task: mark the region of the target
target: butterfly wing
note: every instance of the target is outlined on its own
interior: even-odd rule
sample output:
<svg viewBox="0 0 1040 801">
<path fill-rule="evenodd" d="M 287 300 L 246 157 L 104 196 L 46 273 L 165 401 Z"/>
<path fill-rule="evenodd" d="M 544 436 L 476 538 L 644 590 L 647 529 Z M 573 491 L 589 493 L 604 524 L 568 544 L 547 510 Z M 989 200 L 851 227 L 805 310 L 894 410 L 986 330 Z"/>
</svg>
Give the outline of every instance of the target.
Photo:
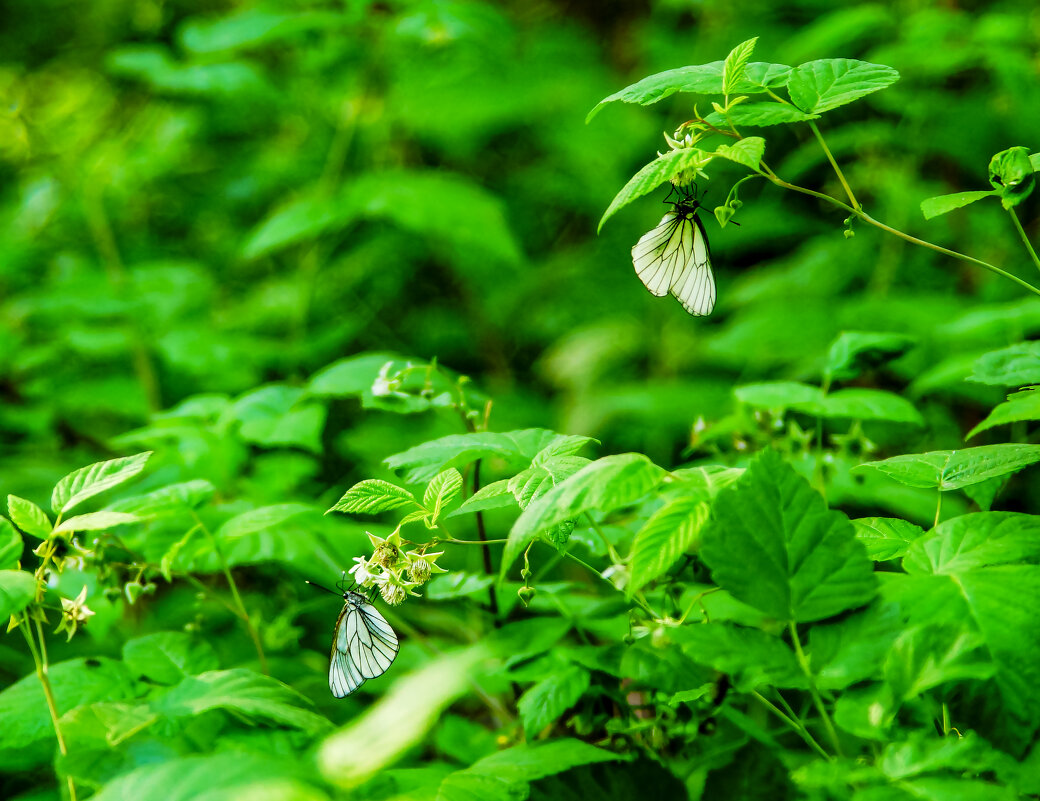
<svg viewBox="0 0 1040 801">
<path fill-rule="evenodd" d="M 349 655 L 348 627 L 357 626 L 356 619 L 362 614 L 354 605 L 348 602 L 344 606 L 336 622 L 330 660 L 329 685 L 334 698 L 342 698 L 354 692 L 365 680 L 360 671 Z"/>
<path fill-rule="evenodd" d="M 673 210 L 666 213 L 658 225 L 643 236 L 632 249 L 633 264 L 638 277 L 652 294 L 659 297 L 666 295 L 682 273 L 692 254 L 696 227 L 687 214 L 677 210 Z"/>
<path fill-rule="evenodd" d="M 394 661 L 399 649 L 399 642 L 396 634 L 385 619 L 376 608 L 365 600 L 361 600 L 356 607 L 357 615 L 347 627 L 350 657 L 364 678 L 374 678 L 384 673 Z"/>
<path fill-rule="evenodd" d="M 710 314 L 714 307 L 716 299 L 716 288 L 712 268 L 707 236 L 700 219 L 692 212 L 690 252 L 682 268 L 670 285 L 671 294 L 676 297 L 688 312 L 696 316 L 702 316 Z"/>
</svg>

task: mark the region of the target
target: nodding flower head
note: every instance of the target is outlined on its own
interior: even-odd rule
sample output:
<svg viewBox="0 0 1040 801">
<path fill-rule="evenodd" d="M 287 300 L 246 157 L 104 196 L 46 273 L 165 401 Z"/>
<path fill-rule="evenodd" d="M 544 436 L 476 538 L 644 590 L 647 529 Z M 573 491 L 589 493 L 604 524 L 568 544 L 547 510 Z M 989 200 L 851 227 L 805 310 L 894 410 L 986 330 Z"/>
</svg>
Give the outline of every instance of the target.
<svg viewBox="0 0 1040 801">
<path fill-rule="evenodd" d="M 388 581 L 381 584 L 380 589 L 380 593 L 384 601 L 391 606 L 396 606 L 402 603 L 406 596 L 406 592 L 405 588 L 393 582 Z"/>
</svg>

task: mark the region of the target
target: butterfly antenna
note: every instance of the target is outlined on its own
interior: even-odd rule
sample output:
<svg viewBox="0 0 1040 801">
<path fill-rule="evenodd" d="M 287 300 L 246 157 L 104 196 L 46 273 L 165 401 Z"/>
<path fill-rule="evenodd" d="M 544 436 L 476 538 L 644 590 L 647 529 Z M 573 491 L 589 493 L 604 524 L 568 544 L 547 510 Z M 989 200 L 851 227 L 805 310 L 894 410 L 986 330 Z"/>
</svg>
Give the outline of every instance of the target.
<svg viewBox="0 0 1040 801">
<path fill-rule="evenodd" d="M 328 593 L 339 596 L 341 594 L 322 585 L 315 582 L 309 580 L 305 580 L 305 583 L 318 588 Z"/>
</svg>

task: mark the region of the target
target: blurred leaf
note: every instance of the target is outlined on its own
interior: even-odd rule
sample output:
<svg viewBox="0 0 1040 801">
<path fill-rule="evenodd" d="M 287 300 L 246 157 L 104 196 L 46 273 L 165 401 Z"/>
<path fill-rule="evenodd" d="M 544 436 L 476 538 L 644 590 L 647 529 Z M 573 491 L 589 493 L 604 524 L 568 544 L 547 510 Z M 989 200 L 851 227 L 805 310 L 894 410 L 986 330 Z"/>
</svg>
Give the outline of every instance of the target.
<svg viewBox="0 0 1040 801">
<path fill-rule="evenodd" d="M 122 657 L 128 669 L 137 677 L 143 677 L 160 684 L 176 684 L 186 677 L 217 669 L 220 665 L 215 651 L 204 639 L 182 632 L 157 632 L 132 639 L 123 644 Z"/>
<path fill-rule="evenodd" d="M 994 674 L 994 665 L 986 651 L 982 637 L 962 625 L 933 625 L 925 627 L 912 627 L 901 631 L 888 655 L 885 667 L 886 682 L 898 700 L 910 700 L 931 689 L 951 682 L 968 679 L 988 679 Z"/>
<path fill-rule="evenodd" d="M 880 461 L 864 463 L 853 470 L 870 469 L 876 470 L 908 486 L 924 488 L 938 488 L 941 492 L 958 489 L 996 477 L 1016 472 L 1040 460 L 1040 445 L 1001 444 L 955 450 L 903 455 Z"/>
<path fill-rule="evenodd" d="M 804 111 L 810 113 L 822 113 L 852 102 L 862 97 L 890 86 L 899 79 L 899 73 L 890 67 L 849 59 L 820 59 L 803 64 L 792 70 L 787 85 L 791 100 Z"/>
<path fill-rule="evenodd" d="M 485 757 L 468 768 L 467 773 L 498 777 L 509 782 L 528 782 L 565 771 L 573 767 L 601 762 L 624 761 L 629 757 L 595 747 L 576 739 L 562 738 L 553 741 L 539 744 L 526 744 L 516 745 Z"/>
<path fill-rule="evenodd" d="M 269 93 L 269 85 L 254 65 L 243 61 L 202 64 L 176 62 L 164 48 L 152 45 L 128 45 L 109 51 L 107 59 L 108 69 L 116 75 L 138 79 L 148 84 L 157 91 L 174 95 L 207 96 L 240 101 L 248 97 L 261 98 Z"/>
<path fill-rule="evenodd" d="M 321 434 L 326 418 L 326 407 L 305 400 L 303 390 L 283 385 L 268 385 L 242 395 L 225 414 L 226 420 L 238 422 L 240 436 L 246 441 L 270 447 L 289 446 L 300 447 L 313 453 L 322 453 Z"/>
<path fill-rule="evenodd" d="M 631 453 L 605 457 L 592 462 L 532 502 L 523 512 L 510 531 L 503 553 L 500 571 L 502 578 L 524 549 L 544 531 L 591 510 L 607 512 L 635 503 L 661 483 L 666 473 L 642 454 Z"/>
<path fill-rule="evenodd" d="M 847 381 L 855 378 L 868 369 L 877 367 L 903 355 L 914 345 L 914 339 L 902 334 L 856 331 L 843 331 L 830 347 L 824 372 L 830 380 Z"/>
<path fill-rule="evenodd" d="M 149 451 L 132 456 L 96 463 L 76 470 L 64 477 L 54 488 L 51 501 L 53 512 L 63 514 L 85 500 L 133 478 L 142 471 L 152 452 Z"/>
<path fill-rule="evenodd" d="M 744 472 L 744 468 L 736 468 L 719 465 L 706 465 L 689 468 L 681 468 L 672 471 L 671 475 L 682 483 L 682 490 L 684 494 L 697 497 L 703 500 L 713 500 L 720 490 L 732 484 L 739 479 Z"/>
<path fill-rule="evenodd" d="M 966 191 L 928 198 L 920 202 L 921 210 L 926 220 L 934 218 L 971 204 L 984 198 L 999 195 L 994 189 L 989 191 Z"/>
<path fill-rule="evenodd" d="M 122 499 L 109 504 L 106 511 L 130 514 L 139 519 L 146 519 L 183 512 L 200 506 L 212 498 L 216 491 L 214 485 L 207 480 L 197 479 L 190 481 L 169 485 L 146 494 Z"/>
<path fill-rule="evenodd" d="M 996 406 L 985 419 L 978 424 L 965 436 L 966 440 L 971 439 L 979 433 L 1000 425 L 1017 422 L 1040 420 L 1040 392 L 1033 388 L 1011 395 L 1007 401 Z"/>
<path fill-rule="evenodd" d="M 106 530 L 121 525 L 136 523 L 140 520 L 136 515 L 120 512 L 105 510 L 71 517 L 64 520 L 54 529 L 54 533 L 63 532 L 93 531 Z"/>
<path fill-rule="evenodd" d="M 374 514 L 410 505 L 419 506 L 418 502 L 412 494 L 406 490 L 388 482 L 376 479 L 366 479 L 354 485 L 328 511 L 340 511 L 346 513 L 355 513 Z"/>
<path fill-rule="evenodd" d="M 437 790 L 435 801 L 524 801 L 530 792 L 524 783 L 514 782 L 492 775 L 472 773 L 461 771 L 449 775 L 443 779 Z"/>
<path fill-rule="evenodd" d="M 751 384 L 736 387 L 733 391 L 734 396 L 740 401 L 757 408 L 779 410 L 817 404 L 823 399 L 823 393 L 818 387 L 794 382 L 781 381 Z"/>
<path fill-rule="evenodd" d="M 552 673 L 525 691 L 517 703 L 517 709 L 523 725 L 525 735 L 528 739 L 532 739 L 547 726 L 559 719 L 565 712 L 577 703 L 590 685 L 590 675 L 588 671 L 576 665 L 569 665 L 561 670 Z"/>
<path fill-rule="evenodd" d="M 443 710 L 469 689 L 470 673 L 488 652 L 481 644 L 439 656 L 409 675 L 395 680 L 386 693 L 358 718 L 324 740 L 317 752 L 318 766 L 324 777 L 332 784 L 346 788 L 358 786 L 394 762 L 406 751 L 421 740 L 436 722 Z"/>
<path fill-rule="evenodd" d="M 6 518 L 0 517 L 0 571 L 16 568 L 22 556 L 24 545 L 22 536 Z"/>
<path fill-rule="evenodd" d="M 365 353 L 340 360 L 322 369 L 312 376 L 307 387 L 307 393 L 319 397 L 347 397 L 370 392 L 373 385 L 385 365 L 404 361 L 398 355 L 389 353 Z"/>
<path fill-rule="evenodd" d="M 874 561 L 887 561 L 904 556 L 912 543 L 924 534 L 924 530 L 920 527 L 900 518 L 869 517 L 851 520 L 856 530 L 856 537 L 866 546 L 868 557 Z"/>
<path fill-rule="evenodd" d="M 672 633 L 672 637 L 682 645 L 684 651 L 693 661 L 713 668 L 732 677 L 736 686 L 742 691 L 753 691 L 763 684 L 781 688 L 806 688 L 808 684 L 793 651 L 779 638 L 758 630 L 720 622 L 683 626 Z"/>
<path fill-rule="evenodd" d="M 8 511 L 12 522 L 24 532 L 40 539 L 44 539 L 51 533 L 52 524 L 45 512 L 32 502 L 13 495 L 8 495 Z"/>
<path fill-rule="evenodd" d="M 876 592 L 876 580 L 862 545 L 856 540 L 853 527 L 842 512 L 828 510 L 824 501 L 775 451 L 767 450 L 757 456 L 737 483 L 720 492 L 714 504 L 712 518 L 703 532 L 701 554 L 717 583 L 740 600 L 781 621 L 805 622 L 823 619 L 867 603 Z"/>
<path fill-rule="evenodd" d="M 924 419 L 912 403 L 899 395 L 882 390 L 866 388 L 849 388 L 831 392 L 815 404 L 808 404 L 800 410 L 826 418 L 849 418 L 859 420 L 875 420 L 919 426 L 924 426 Z"/>
<path fill-rule="evenodd" d="M 34 600 L 36 589 L 36 581 L 31 573 L 23 571 L 2 569 L 0 573 L 0 620 L 6 620 L 11 616 L 20 612 Z"/>
<path fill-rule="evenodd" d="M 160 714 L 171 719 L 195 717 L 215 708 L 229 711 L 253 721 L 264 721 L 300 729 L 313 734 L 321 733 L 332 726 L 325 718 L 307 709 L 309 703 L 306 698 L 277 680 L 246 669 L 239 668 L 223 671 L 217 670 L 183 678 L 178 684 L 152 702 L 153 708 Z"/>
<path fill-rule="evenodd" d="M 447 600 L 471 596 L 485 592 L 494 582 L 493 577 L 481 574 L 470 573 L 459 571 L 451 571 L 450 573 L 436 576 L 425 586 L 424 591 L 425 597 L 432 601 Z"/>
<path fill-rule="evenodd" d="M 311 30 L 342 27 L 347 19 L 341 14 L 317 11 L 295 11 L 291 13 L 276 13 L 258 8 L 247 8 L 228 15 L 209 19 L 192 18 L 180 29 L 178 37 L 184 48 L 190 52 L 210 54 L 258 47 L 290 38 Z"/>
<path fill-rule="evenodd" d="M 1040 384 L 1040 342 L 1024 342 L 984 354 L 975 361 L 972 374 L 967 380 L 980 383 L 1016 387 L 1032 384 Z"/>
<path fill-rule="evenodd" d="M 438 750 L 453 760 L 465 764 L 469 764 L 489 754 L 497 751 L 498 747 L 494 733 L 480 724 L 459 715 L 447 714 L 442 720 L 435 734 L 435 742 Z"/>
<path fill-rule="evenodd" d="M 895 604 L 874 603 L 864 609 L 831 623 L 816 625 L 810 630 L 810 655 L 812 671 L 818 685 L 823 689 L 842 690 L 867 679 L 878 678 L 887 655 L 901 628 L 899 609 Z"/>
<path fill-rule="evenodd" d="M 905 571 L 912 574 L 950 575 L 985 566 L 1040 561 L 1040 519 L 1032 515 L 1007 512 L 982 512 L 959 516 L 941 523 L 927 535 L 916 539 L 910 546 L 902 564 Z"/>
<path fill-rule="evenodd" d="M 701 530 L 708 518 L 710 507 L 697 497 L 680 497 L 661 508 L 651 516 L 635 536 L 629 559 L 630 578 L 624 590 L 630 598 L 647 584 L 663 574 L 687 552 L 696 552 L 699 545 Z"/>
<path fill-rule="evenodd" d="M 261 507 L 245 511 L 226 520 L 215 533 L 218 540 L 223 541 L 236 539 L 277 527 L 298 516 L 305 515 L 317 515 L 317 509 L 309 504 L 297 503 L 287 503 Z"/>
</svg>

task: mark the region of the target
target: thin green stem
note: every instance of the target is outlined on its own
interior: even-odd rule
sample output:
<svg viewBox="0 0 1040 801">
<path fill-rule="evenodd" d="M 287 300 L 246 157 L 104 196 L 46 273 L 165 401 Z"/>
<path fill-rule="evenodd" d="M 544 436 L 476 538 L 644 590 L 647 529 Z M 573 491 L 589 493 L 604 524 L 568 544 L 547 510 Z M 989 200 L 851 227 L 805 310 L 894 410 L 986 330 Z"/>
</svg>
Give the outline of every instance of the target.
<svg viewBox="0 0 1040 801">
<path fill-rule="evenodd" d="M 810 120 L 808 123 L 811 129 L 842 185 L 853 207 L 858 211 L 861 207 L 853 192 L 851 187 L 848 182 L 814 121 Z"/>
<path fill-rule="evenodd" d="M 59 751 L 62 756 L 67 756 L 68 750 L 59 721 L 60 717 L 49 679 L 49 665 L 46 650 L 44 635 L 41 624 L 38 620 L 34 621 L 39 639 L 39 649 L 33 638 L 29 622 L 29 613 L 25 613 L 18 625 L 25 638 L 34 661 L 37 676 L 41 684 L 54 729 Z M 69 792 L 70 801 L 76 801 L 77 797 L 75 784 L 71 776 L 65 775 Z"/>
<path fill-rule="evenodd" d="M 565 551 L 562 555 L 581 565 L 592 573 L 617 590 L 618 588 L 598 571 L 597 569 L 572 553 Z M 638 596 L 631 597 L 635 602 L 655 620 L 659 620 L 660 618 L 643 598 Z"/>
<path fill-rule="evenodd" d="M 786 714 L 766 698 L 756 691 L 752 691 L 751 695 L 791 728 L 802 738 L 804 742 L 826 760 L 832 761 L 833 757 L 824 750 L 799 720 Z"/>
<path fill-rule="evenodd" d="M 266 658 L 259 635 L 251 620 L 240 594 L 236 583 L 229 566 L 215 537 L 209 529 L 197 515 L 193 512 L 194 519 L 213 547 L 223 573 L 228 583 L 237 611 L 237 615 L 244 625 L 255 647 L 263 675 L 270 675 Z"/>
<path fill-rule="evenodd" d="M 497 539 L 473 540 L 467 540 L 457 539 L 453 537 L 446 536 L 432 539 L 429 543 L 431 545 L 442 543 L 446 543 L 462 545 L 474 545 L 483 546 L 493 544 L 504 544 L 509 541 L 505 538 Z"/>
<path fill-rule="evenodd" d="M 496 628 L 500 626 L 499 615 L 499 605 L 494 581 L 488 586 L 489 604 L 489 610 Z M 482 553 L 484 571 L 486 576 L 493 579 L 495 575 L 490 548 L 483 548 Z M 488 539 L 482 514 L 479 510 L 476 514 L 477 533 L 479 541 L 487 543 Z M 476 494 L 480 489 L 480 469 L 481 463 L 479 459 L 474 463 L 473 472 L 472 493 Z"/>
<path fill-rule="evenodd" d="M 1040 270 L 1040 260 L 1027 235 L 1013 207 L 1007 210 L 1035 266 Z"/>
<path fill-rule="evenodd" d="M 817 711 L 823 722 L 829 738 L 836 753 L 840 756 L 844 756 L 836 730 L 827 711 L 817 687 L 807 658 L 802 647 L 795 622 L 789 623 L 789 630 L 798 662 L 808 682 L 810 693 Z"/>
<path fill-rule="evenodd" d="M 939 525 L 942 503 L 943 494 L 940 487 L 937 491 L 938 496 L 937 501 L 935 517 L 933 525 L 933 529 Z"/>
<path fill-rule="evenodd" d="M 677 624 L 682 625 L 695 606 L 706 596 L 721 590 L 721 587 L 714 587 L 697 594 L 692 598 L 690 603 L 679 619 Z"/>
</svg>

